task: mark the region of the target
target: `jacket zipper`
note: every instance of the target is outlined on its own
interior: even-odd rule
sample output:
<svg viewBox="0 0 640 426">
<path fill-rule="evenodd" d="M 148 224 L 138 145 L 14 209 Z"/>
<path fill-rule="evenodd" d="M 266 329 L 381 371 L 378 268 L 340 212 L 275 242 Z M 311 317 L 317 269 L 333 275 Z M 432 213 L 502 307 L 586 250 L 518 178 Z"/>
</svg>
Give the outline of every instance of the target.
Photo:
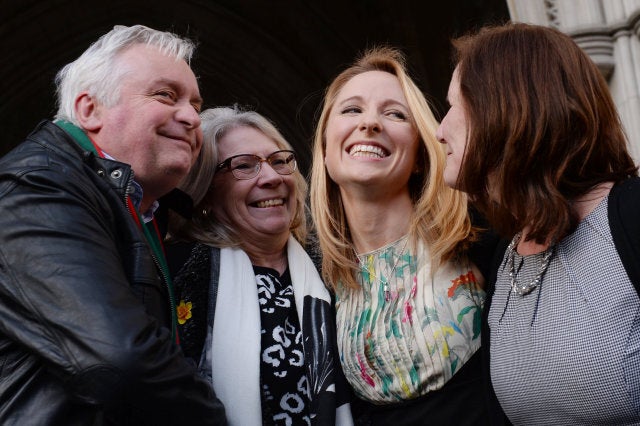
<svg viewBox="0 0 640 426">
<path fill-rule="evenodd" d="M 176 316 L 176 308 L 173 293 L 169 283 L 169 277 L 165 276 L 169 271 L 165 272 L 160 261 L 157 257 L 153 250 L 149 250 L 154 263 L 164 284 L 169 301 L 169 318 L 171 326 L 171 334 L 174 339 L 177 339 L 177 328 L 175 314 Z M 132 183 L 134 179 L 134 172 L 131 168 L 127 181 L 123 200 L 125 207 L 127 204 L 129 195 L 132 191 Z M 141 222 L 141 226 L 145 226 L 145 224 Z M 147 246 L 151 243 L 147 242 Z M 144 231 L 142 230 L 143 234 L 144 236 Z"/>
</svg>

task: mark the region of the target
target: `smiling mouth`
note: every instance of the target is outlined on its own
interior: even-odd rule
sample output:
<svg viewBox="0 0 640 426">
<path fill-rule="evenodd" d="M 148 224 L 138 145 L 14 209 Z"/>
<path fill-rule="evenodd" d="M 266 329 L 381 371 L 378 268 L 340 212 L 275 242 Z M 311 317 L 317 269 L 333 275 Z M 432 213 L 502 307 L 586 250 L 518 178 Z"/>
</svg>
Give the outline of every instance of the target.
<svg viewBox="0 0 640 426">
<path fill-rule="evenodd" d="M 254 203 L 251 204 L 254 206 L 260 208 L 266 208 L 279 206 L 284 205 L 284 199 L 279 198 L 281 199 L 274 199 L 261 201 Z"/>
<path fill-rule="evenodd" d="M 161 135 L 164 136 L 164 137 L 178 141 L 184 142 L 185 143 L 192 147 L 194 145 L 192 140 L 188 137 L 180 135 L 164 134 Z"/>
<path fill-rule="evenodd" d="M 379 158 L 381 158 L 388 156 L 388 153 L 384 152 L 386 151 L 380 147 L 369 145 L 360 144 L 356 144 L 351 147 L 349 151 L 349 155 L 353 157 Z"/>
</svg>

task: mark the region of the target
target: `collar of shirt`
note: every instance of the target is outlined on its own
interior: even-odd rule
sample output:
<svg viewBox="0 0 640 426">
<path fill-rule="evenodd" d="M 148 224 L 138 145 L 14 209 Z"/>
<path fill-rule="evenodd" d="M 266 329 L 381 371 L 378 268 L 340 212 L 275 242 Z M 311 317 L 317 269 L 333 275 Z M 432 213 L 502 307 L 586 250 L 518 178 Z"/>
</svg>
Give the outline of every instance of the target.
<svg viewBox="0 0 640 426">
<path fill-rule="evenodd" d="M 133 179 L 132 184 L 133 191 L 127 195 L 129 195 L 134 206 L 139 210 L 142 201 L 143 195 L 143 190 L 140 184 Z M 159 202 L 155 200 L 147 211 L 140 213 L 142 220 L 146 223 L 152 221 L 155 213 L 159 206 Z M 111 156 L 107 153 L 103 151 L 104 157 L 111 160 L 118 161 Z"/>
</svg>

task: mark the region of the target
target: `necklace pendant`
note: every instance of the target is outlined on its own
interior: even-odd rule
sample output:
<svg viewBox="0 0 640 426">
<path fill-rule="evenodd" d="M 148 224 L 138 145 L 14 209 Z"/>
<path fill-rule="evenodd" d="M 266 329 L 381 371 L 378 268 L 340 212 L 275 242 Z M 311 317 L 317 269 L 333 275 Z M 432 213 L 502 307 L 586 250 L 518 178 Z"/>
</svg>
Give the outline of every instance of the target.
<svg viewBox="0 0 640 426">
<path fill-rule="evenodd" d="M 539 283 L 538 281 L 536 284 L 532 283 L 529 285 L 516 285 L 512 287 L 512 292 L 521 296 L 524 296 L 530 293 L 536 288 Z"/>
<path fill-rule="evenodd" d="M 537 287 L 540 285 L 543 276 L 547 270 L 552 256 L 555 250 L 555 244 L 551 244 L 543 253 L 535 276 L 531 282 L 527 283 L 519 283 L 517 282 L 515 266 L 515 253 L 517 245 L 521 237 L 522 233 L 517 233 L 513 238 L 507 249 L 507 260 L 509 268 L 509 273 L 508 273 L 513 293 L 522 296 L 524 296 L 530 293 Z"/>
<path fill-rule="evenodd" d="M 384 289 L 384 298 L 386 302 L 389 302 L 391 299 L 391 295 L 389 289 L 388 290 L 388 285 L 385 284 Z"/>
</svg>

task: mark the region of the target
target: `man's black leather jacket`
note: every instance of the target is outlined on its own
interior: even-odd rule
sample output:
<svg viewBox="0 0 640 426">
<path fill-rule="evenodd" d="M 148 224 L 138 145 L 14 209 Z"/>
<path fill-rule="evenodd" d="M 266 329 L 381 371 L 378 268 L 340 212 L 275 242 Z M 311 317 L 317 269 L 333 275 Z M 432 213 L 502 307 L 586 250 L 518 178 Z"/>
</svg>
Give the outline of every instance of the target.
<svg viewBox="0 0 640 426">
<path fill-rule="evenodd" d="M 126 190 L 134 176 L 128 165 L 98 157 L 82 150 L 68 134 L 51 122 L 42 122 L 24 142 L 0 160 L 0 425 L 181 424 L 224 424 L 224 411 L 207 382 L 199 378 L 169 334 L 170 308 L 165 285 L 159 276 L 144 238 L 125 206 Z"/>
</svg>

